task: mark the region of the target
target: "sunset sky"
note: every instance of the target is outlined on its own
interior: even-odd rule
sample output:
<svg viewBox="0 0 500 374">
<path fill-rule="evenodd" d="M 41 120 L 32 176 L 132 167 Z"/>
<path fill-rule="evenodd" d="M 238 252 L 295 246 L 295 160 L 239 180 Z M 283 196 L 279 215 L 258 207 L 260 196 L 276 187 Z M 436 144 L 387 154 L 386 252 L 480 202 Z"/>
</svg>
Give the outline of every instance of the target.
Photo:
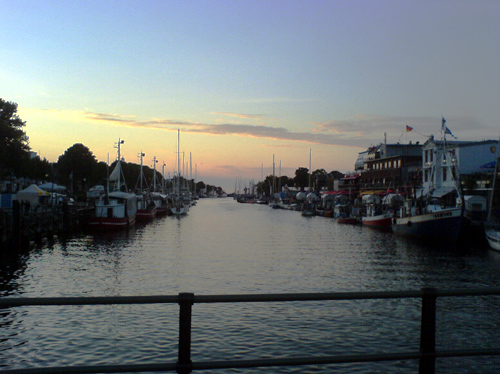
<svg viewBox="0 0 500 374">
<path fill-rule="evenodd" d="M 122 154 L 127 162 L 139 163 L 138 153 L 145 152 L 144 164 L 151 165 L 154 156 L 168 173 L 174 172 L 178 128 L 186 163 L 190 153 L 197 179 L 233 191 L 236 185 L 248 184 L 272 173 L 273 154 L 277 171 L 281 161 L 281 174 L 293 177 L 297 167 L 309 167 L 309 157 L 312 152 L 312 169 L 352 171 L 358 153 L 383 141 L 386 133 L 387 143 L 425 141 L 431 133 L 440 138 L 441 116 L 446 118 L 448 127 L 459 140 L 497 139 L 500 134 L 500 0 L 396 0 L 392 1 L 290 0 L 192 0 L 0 1 L 2 20 L 0 36 L 0 98 L 17 103 L 32 150 L 53 162 L 76 142 L 86 145 L 101 162 L 116 159 L 115 142 L 123 138 Z M 407 124 L 415 131 L 404 131 Z"/>
</svg>

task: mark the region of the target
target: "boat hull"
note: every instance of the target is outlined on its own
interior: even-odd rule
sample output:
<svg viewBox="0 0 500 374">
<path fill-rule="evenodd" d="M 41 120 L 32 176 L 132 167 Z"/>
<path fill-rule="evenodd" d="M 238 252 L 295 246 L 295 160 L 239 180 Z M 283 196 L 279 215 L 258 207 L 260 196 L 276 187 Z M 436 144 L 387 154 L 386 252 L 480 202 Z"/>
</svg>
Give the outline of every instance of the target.
<svg viewBox="0 0 500 374">
<path fill-rule="evenodd" d="M 106 230 L 115 230 L 126 229 L 134 225 L 137 217 L 133 217 L 112 218 L 106 217 L 93 217 L 89 219 L 88 224 L 90 228 Z"/>
<path fill-rule="evenodd" d="M 360 221 L 356 218 L 350 217 L 340 217 L 338 218 L 337 219 L 337 223 L 342 224 L 358 224 L 359 222 Z"/>
<path fill-rule="evenodd" d="M 393 219 L 393 223 L 391 227 L 393 232 L 397 234 L 421 240 L 440 242 L 449 242 L 454 243 L 457 241 L 463 221 L 463 212 L 461 208 L 453 208 L 424 214 Z"/>
<path fill-rule="evenodd" d="M 366 226 L 378 228 L 390 228 L 392 224 L 392 217 L 388 215 L 378 215 L 380 216 L 363 217 L 362 220 L 362 224 Z"/>
<path fill-rule="evenodd" d="M 186 215 L 188 212 L 188 208 L 184 206 L 178 207 L 179 206 L 175 206 L 170 209 L 171 210 L 171 214 L 177 216 Z"/>
<path fill-rule="evenodd" d="M 157 214 L 157 208 L 153 208 L 155 209 L 139 209 L 137 212 L 137 220 L 142 221 L 146 221 L 151 220 L 155 218 Z"/>
<path fill-rule="evenodd" d="M 498 229 L 490 229 L 486 228 L 485 231 L 486 238 L 491 249 L 498 251 L 500 251 L 500 230 Z"/>
</svg>

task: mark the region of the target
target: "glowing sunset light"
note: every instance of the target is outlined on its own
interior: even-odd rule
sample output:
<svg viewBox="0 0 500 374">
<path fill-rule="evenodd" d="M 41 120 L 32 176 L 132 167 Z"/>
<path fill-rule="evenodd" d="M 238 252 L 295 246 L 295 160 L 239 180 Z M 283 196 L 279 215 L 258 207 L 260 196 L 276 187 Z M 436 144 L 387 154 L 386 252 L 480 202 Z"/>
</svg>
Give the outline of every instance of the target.
<svg viewBox="0 0 500 374">
<path fill-rule="evenodd" d="M 236 180 L 256 181 L 272 172 L 272 159 L 282 163 L 282 175 L 293 177 L 296 168 L 309 166 L 309 151 L 312 150 L 312 169 L 347 172 L 353 169 L 358 153 L 387 139 L 388 143 L 425 141 L 430 134 L 439 135 L 441 115 L 446 116 L 447 123 L 459 140 L 497 139 L 498 135 L 497 101 L 500 76 L 498 70 L 500 30 L 497 19 L 500 9 L 498 2 L 354 1 L 321 0 L 313 2 L 276 0 L 237 2 L 221 0 L 212 1 L 167 2 L 145 1 L 67 2 L 27 0 L 5 3 L 1 35 L 0 74 L 1 98 L 18 104 L 18 115 L 25 121 L 31 149 L 53 162 L 75 143 L 83 143 L 101 161 L 113 160 L 116 156 L 113 144 L 120 138 L 125 140 L 122 153 L 127 162 L 138 162 L 137 153 L 145 152 L 144 164 L 152 163 L 153 157 L 166 166 L 165 173 L 174 171 L 178 128 L 181 133 L 181 150 L 197 169 L 197 178 L 232 192 Z M 416 130 L 407 133 L 406 124 Z"/>
</svg>

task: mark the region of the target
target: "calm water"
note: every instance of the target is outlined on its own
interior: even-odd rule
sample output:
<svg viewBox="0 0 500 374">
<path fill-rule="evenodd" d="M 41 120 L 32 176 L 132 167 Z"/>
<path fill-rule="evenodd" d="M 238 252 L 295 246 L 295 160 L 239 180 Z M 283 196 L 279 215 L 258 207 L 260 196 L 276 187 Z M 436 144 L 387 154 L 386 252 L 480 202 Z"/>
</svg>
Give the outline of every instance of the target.
<svg viewBox="0 0 500 374">
<path fill-rule="evenodd" d="M 367 227 L 338 225 L 334 219 L 320 217 L 304 218 L 297 212 L 271 209 L 267 206 L 240 204 L 231 199 L 203 199 L 184 218 L 164 217 L 145 225 L 140 225 L 130 232 L 103 236 L 87 235 L 62 243 L 57 241 L 33 250 L 11 267 L 3 266 L 0 275 L 0 296 L 27 296 L 175 295 L 180 292 L 204 294 L 288 293 L 419 289 L 423 287 L 456 288 L 496 286 L 500 285 L 500 255 L 482 246 L 459 251 L 449 248 L 428 248 Z M 193 360 L 242 359 L 316 355 L 368 353 L 414 350 L 419 346 L 419 300 L 373 300 L 350 302 L 317 302 L 299 303 L 195 305 L 193 312 Z M 46 366 L 162 362 L 176 359 L 178 305 L 116 306 L 30 307 L 0 310 L 0 367 L 15 368 Z M 500 346 L 499 298 L 439 298 L 437 347 L 443 349 Z M 225 371 L 218 373 L 330 373 L 334 372 L 383 373 L 417 372 L 417 361 L 395 362 Z M 500 358 L 481 357 L 437 360 L 437 373 L 491 373 L 500 369 Z"/>
</svg>

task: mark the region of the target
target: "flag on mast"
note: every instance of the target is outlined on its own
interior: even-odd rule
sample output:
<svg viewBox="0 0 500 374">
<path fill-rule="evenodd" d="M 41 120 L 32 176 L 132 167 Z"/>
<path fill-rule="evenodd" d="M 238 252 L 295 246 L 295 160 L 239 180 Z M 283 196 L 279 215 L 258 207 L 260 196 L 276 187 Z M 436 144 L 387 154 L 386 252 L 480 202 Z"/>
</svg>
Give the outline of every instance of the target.
<svg viewBox="0 0 500 374">
<path fill-rule="evenodd" d="M 457 137 L 453 135 L 450 129 L 446 126 L 444 127 L 445 131 L 444 129 L 444 134 L 446 134 L 450 135 L 454 138 L 457 139 Z"/>
<path fill-rule="evenodd" d="M 409 132 L 413 130 L 413 127 L 406 125 L 406 132 Z"/>
</svg>

